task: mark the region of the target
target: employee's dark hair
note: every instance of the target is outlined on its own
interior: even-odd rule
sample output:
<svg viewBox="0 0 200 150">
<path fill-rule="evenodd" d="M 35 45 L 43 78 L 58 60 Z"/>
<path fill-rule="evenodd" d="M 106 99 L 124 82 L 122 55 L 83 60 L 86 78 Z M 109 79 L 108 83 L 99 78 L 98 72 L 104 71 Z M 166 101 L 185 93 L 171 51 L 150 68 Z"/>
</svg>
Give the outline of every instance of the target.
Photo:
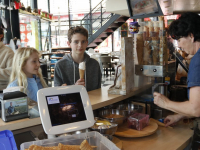
<svg viewBox="0 0 200 150">
<path fill-rule="evenodd" d="M 3 41 L 4 37 L 4 33 L 3 28 L 0 27 L 0 35 L 3 35 L 2 39 L 0 39 L 0 41 Z"/>
<path fill-rule="evenodd" d="M 191 12 L 187 12 L 183 14 L 182 14 L 180 18 L 172 22 L 170 26 L 169 27 L 169 34 L 170 34 L 172 38 L 177 40 L 182 37 L 186 37 L 191 34 L 195 35 L 194 36 L 194 41 L 200 41 L 200 16 L 198 14 Z"/>
<path fill-rule="evenodd" d="M 68 41 L 71 43 L 72 36 L 77 33 L 79 33 L 85 36 L 87 40 L 88 38 L 88 32 L 84 27 L 80 26 L 75 26 L 77 27 L 71 27 L 68 31 Z"/>
</svg>

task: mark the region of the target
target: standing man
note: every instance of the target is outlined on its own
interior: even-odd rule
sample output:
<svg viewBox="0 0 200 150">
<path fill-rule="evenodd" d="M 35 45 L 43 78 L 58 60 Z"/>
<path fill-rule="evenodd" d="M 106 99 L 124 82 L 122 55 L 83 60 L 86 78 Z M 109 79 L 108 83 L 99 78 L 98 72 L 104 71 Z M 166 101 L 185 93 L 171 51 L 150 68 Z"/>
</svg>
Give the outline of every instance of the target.
<svg viewBox="0 0 200 150">
<path fill-rule="evenodd" d="M 14 55 L 14 53 L 11 48 L 8 47 L 4 45 L 3 41 L 4 37 L 4 33 L 2 28 L 0 28 L 0 93 L 2 93 L 3 89 L 5 89 L 7 87 L 8 83 L 12 68 L 12 63 Z"/>
</svg>

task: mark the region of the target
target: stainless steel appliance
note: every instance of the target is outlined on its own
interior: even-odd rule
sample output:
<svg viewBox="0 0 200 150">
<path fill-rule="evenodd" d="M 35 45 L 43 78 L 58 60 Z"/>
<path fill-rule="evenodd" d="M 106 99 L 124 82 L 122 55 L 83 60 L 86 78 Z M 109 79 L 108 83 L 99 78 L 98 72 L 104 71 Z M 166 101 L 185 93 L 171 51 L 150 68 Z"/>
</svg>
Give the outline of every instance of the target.
<svg viewBox="0 0 200 150">
<path fill-rule="evenodd" d="M 165 74 L 165 70 L 164 66 L 160 65 L 135 65 L 135 74 L 138 75 L 150 76 L 159 77 L 164 77 L 166 73 Z"/>
</svg>

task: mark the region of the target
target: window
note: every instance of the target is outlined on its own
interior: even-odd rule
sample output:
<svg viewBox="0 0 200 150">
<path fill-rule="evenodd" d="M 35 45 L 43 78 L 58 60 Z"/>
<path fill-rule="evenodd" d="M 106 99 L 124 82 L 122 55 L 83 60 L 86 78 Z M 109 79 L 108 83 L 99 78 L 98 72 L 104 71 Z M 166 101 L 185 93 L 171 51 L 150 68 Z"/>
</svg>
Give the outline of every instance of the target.
<svg viewBox="0 0 200 150">
<path fill-rule="evenodd" d="M 24 6 L 26 8 L 29 6 L 31 6 L 31 4 L 30 0 L 21 0 L 21 4 L 22 2 Z"/>
<path fill-rule="evenodd" d="M 68 13 L 68 0 L 50 0 L 50 13 L 54 14 L 55 15 L 69 14 Z"/>
<path fill-rule="evenodd" d="M 48 12 L 48 0 L 38 0 L 38 9 L 42 9 L 40 10 L 44 11 Z M 59 2 L 58 4 L 60 4 Z"/>
</svg>

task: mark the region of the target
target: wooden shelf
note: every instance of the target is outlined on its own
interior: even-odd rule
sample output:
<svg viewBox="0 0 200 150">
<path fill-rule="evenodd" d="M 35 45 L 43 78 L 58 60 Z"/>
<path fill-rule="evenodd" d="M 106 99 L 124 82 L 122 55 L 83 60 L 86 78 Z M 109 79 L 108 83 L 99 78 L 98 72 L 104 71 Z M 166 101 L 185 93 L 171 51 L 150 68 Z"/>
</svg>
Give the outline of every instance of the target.
<svg viewBox="0 0 200 150">
<path fill-rule="evenodd" d="M 40 19 L 41 17 L 39 15 L 35 15 L 26 11 L 24 11 L 20 9 L 19 10 L 19 15 L 21 15 L 29 17 L 36 19 Z"/>
<path fill-rule="evenodd" d="M 40 15 L 36 13 L 32 13 L 19 9 L 19 14 L 25 16 L 26 16 L 37 19 L 41 19 L 41 21 L 46 21 L 53 22 L 53 20 L 42 17 Z"/>
<path fill-rule="evenodd" d="M 43 21 L 46 21 L 53 22 L 53 20 L 47 18 L 41 17 L 42 22 Z"/>
<path fill-rule="evenodd" d="M 49 59 L 62 59 L 64 57 L 52 57 Z"/>
<path fill-rule="evenodd" d="M 69 47 L 55 47 L 51 49 L 54 50 L 65 50 L 69 52 L 71 51 L 71 48 Z"/>
</svg>

